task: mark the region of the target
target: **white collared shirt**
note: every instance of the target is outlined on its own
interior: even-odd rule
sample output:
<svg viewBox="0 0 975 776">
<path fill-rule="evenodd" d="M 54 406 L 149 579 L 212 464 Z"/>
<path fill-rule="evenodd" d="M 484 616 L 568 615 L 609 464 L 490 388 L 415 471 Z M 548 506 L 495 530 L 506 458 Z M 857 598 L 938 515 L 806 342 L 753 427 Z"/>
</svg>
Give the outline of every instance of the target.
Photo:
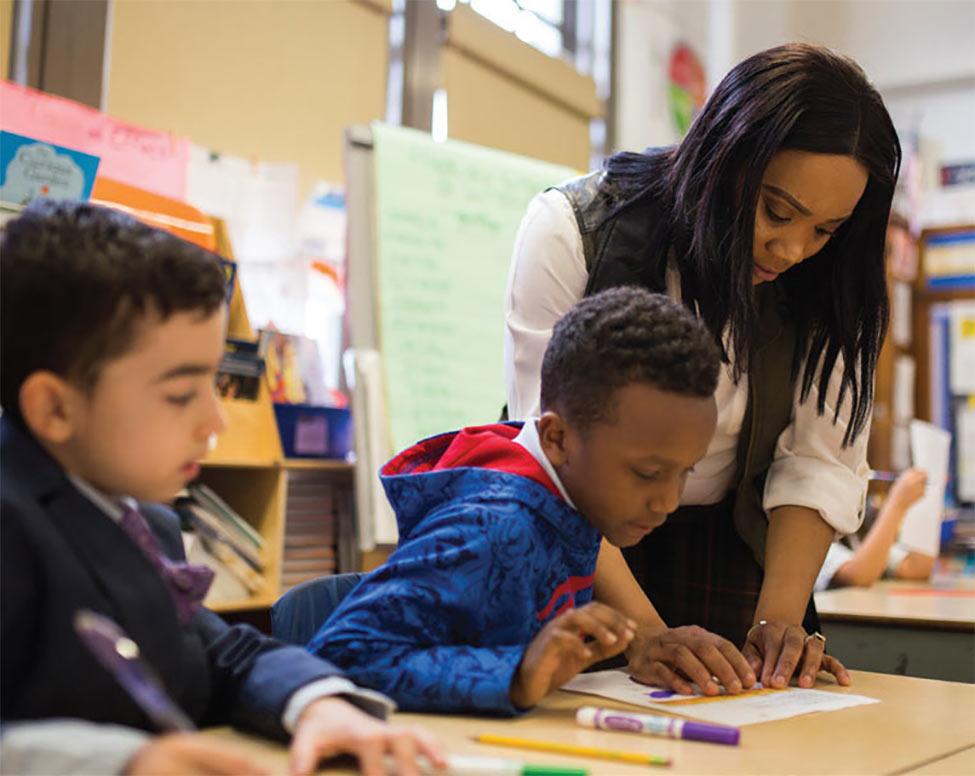
<svg viewBox="0 0 975 776">
<path fill-rule="evenodd" d="M 119 523 L 126 508 L 137 509 L 137 503 L 133 498 L 123 497 L 117 500 L 113 500 L 86 481 L 72 474 L 67 475 L 74 486 L 90 501 L 104 513 L 110 517 L 114 522 Z"/>
<path fill-rule="evenodd" d="M 522 429 L 513 441 L 525 448 L 542 467 L 553 482 L 564 499 L 575 510 L 575 505 L 565 488 L 552 464 L 545 454 L 541 446 L 537 428 L 537 418 L 530 418 L 525 421 Z"/>
<path fill-rule="evenodd" d="M 552 190 L 537 195 L 530 203 L 515 240 L 504 303 L 504 365 L 509 417 L 514 420 L 537 416 L 540 411 L 540 376 L 542 359 L 555 323 L 583 296 L 588 278 L 581 236 L 570 203 L 560 191 Z M 763 504 L 766 511 L 789 504 L 816 509 L 839 535 L 853 533 L 862 521 L 867 481 L 866 447 L 870 429 L 864 429 L 849 448 L 841 446 L 849 418 L 849 402 L 844 403 L 837 424 L 832 423 L 842 375 L 842 364 L 838 362 L 829 383 L 824 415 L 817 414 L 818 388 L 814 383 L 806 402 L 799 402 L 800 385 L 796 386 L 791 424 L 780 434 L 766 482 Z M 738 441 L 748 400 L 748 379 L 733 382 L 730 365 L 722 365 L 715 397 L 718 411 L 717 429 L 706 454 L 690 474 L 680 501 L 681 505 L 718 503 L 733 485 Z M 668 273 L 668 295 L 680 298 L 676 273 Z"/>
</svg>

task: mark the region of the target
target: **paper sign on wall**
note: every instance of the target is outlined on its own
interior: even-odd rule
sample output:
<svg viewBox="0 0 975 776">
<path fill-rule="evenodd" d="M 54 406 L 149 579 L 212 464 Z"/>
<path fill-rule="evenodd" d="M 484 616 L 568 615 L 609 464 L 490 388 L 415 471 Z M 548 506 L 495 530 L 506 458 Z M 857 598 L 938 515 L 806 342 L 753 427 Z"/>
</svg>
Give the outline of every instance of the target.
<svg viewBox="0 0 975 776">
<path fill-rule="evenodd" d="M 47 197 L 86 200 L 90 197 L 99 163 L 98 157 L 69 148 L 43 142 L 33 138 L 0 130 L 0 200 L 22 206 L 38 197 Z"/>
<path fill-rule="evenodd" d="M 185 200 L 189 147 L 187 138 L 119 121 L 80 103 L 0 80 L 0 101 L 3 107 L 0 125 L 6 131 L 36 138 L 50 144 L 77 150 L 101 158 L 99 175 L 180 201 Z"/>
</svg>

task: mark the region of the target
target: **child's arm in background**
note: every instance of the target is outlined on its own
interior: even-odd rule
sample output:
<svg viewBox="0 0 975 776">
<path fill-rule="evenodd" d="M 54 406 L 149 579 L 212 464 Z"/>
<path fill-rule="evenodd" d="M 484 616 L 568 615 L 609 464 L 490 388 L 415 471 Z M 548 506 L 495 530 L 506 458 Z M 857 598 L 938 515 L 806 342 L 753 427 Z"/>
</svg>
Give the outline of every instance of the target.
<svg viewBox="0 0 975 776">
<path fill-rule="evenodd" d="M 931 578 L 936 558 L 906 548 L 896 542 L 889 554 L 887 565 L 887 575 L 895 579 L 917 581 L 925 581 Z"/>
<path fill-rule="evenodd" d="M 917 468 L 904 471 L 893 485 L 877 517 L 864 540 L 851 559 L 840 567 L 833 578 L 839 585 L 868 586 L 879 580 L 887 566 L 888 557 L 908 508 L 923 495 L 927 480 L 926 472 Z M 927 579 L 930 575 L 934 559 L 912 552 L 896 567 L 895 576 L 906 579 Z M 900 574 L 903 566 L 904 575 Z"/>
<path fill-rule="evenodd" d="M 898 579 L 920 581 L 925 581 L 931 578 L 935 560 L 933 557 L 912 551 L 909 551 L 907 555 L 893 570 L 893 576 Z"/>
</svg>

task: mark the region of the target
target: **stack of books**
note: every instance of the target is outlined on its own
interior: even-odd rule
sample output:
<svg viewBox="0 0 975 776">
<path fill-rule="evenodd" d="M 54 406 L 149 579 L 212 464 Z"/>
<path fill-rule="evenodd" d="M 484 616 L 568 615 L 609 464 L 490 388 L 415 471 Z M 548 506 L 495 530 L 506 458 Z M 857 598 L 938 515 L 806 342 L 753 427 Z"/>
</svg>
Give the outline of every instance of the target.
<svg viewBox="0 0 975 776">
<path fill-rule="evenodd" d="M 183 520 L 184 526 L 192 531 L 192 539 L 187 549 L 187 557 L 190 562 L 201 562 L 213 569 L 216 576 L 207 599 L 209 603 L 220 601 L 239 600 L 261 594 L 266 588 L 264 551 L 265 543 L 263 537 L 212 490 L 202 483 L 193 483 L 177 497 L 175 507 Z"/>
<path fill-rule="evenodd" d="M 312 472 L 292 471 L 289 475 L 282 580 L 282 592 L 307 580 L 336 573 L 336 552 L 337 518 L 340 497 L 333 484 Z"/>
</svg>

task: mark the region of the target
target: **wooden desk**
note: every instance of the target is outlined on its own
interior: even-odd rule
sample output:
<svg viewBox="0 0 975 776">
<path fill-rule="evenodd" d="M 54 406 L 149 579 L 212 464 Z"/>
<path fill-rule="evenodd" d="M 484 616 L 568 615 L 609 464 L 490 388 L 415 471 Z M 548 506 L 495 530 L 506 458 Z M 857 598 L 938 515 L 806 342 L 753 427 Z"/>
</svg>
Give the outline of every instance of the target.
<svg viewBox="0 0 975 776">
<path fill-rule="evenodd" d="M 969 776 L 975 773 L 975 745 L 961 751 L 927 763 L 917 768 L 904 772 L 913 776 Z"/>
<path fill-rule="evenodd" d="M 830 651 L 851 668 L 935 679 L 975 682 L 975 579 L 970 578 L 936 579 L 931 585 L 897 581 L 882 581 L 869 588 L 843 588 L 816 593 L 815 600 Z"/>
<path fill-rule="evenodd" d="M 734 747 L 585 729 L 574 724 L 574 712 L 582 704 L 634 708 L 589 696 L 557 692 L 526 716 L 511 720 L 407 714 L 396 714 L 395 722 L 424 725 L 439 737 L 450 753 L 511 757 L 539 764 L 585 766 L 593 776 L 622 776 L 653 773 L 670 774 L 879 774 L 906 773 L 916 768 L 933 767 L 942 759 L 951 766 L 953 755 L 960 766 L 969 764 L 967 749 L 975 746 L 975 688 L 970 685 L 854 671 L 854 686 L 848 689 L 821 682 L 818 689 L 861 694 L 880 699 L 881 703 L 743 727 L 740 747 Z M 671 756 L 675 765 L 665 770 L 586 758 L 575 758 L 476 744 L 470 737 L 482 731 Z M 286 773 L 287 762 L 285 748 L 222 728 L 209 734 L 232 740 L 252 753 L 254 761 L 276 773 Z M 349 773 L 353 770 L 325 768 L 324 773 Z M 945 774 L 950 771 L 934 770 L 920 773 Z"/>
</svg>

